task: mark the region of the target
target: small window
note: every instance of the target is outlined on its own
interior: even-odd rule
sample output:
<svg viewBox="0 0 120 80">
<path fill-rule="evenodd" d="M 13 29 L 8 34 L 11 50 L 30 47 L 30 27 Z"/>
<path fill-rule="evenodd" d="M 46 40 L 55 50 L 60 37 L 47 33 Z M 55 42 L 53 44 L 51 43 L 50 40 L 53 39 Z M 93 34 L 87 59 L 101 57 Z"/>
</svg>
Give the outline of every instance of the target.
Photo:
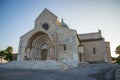
<svg viewBox="0 0 120 80">
<path fill-rule="evenodd" d="M 66 51 L 66 45 L 64 43 L 64 51 Z"/>
<path fill-rule="evenodd" d="M 41 26 L 46 30 L 50 29 L 49 28 L 49 25 L 46 23 L 45 23 Z"/>
<path fill-rule="evenodd" d="M 96 48 L 93 48 L 93 54 L 96 54 Z"/>
</svg>

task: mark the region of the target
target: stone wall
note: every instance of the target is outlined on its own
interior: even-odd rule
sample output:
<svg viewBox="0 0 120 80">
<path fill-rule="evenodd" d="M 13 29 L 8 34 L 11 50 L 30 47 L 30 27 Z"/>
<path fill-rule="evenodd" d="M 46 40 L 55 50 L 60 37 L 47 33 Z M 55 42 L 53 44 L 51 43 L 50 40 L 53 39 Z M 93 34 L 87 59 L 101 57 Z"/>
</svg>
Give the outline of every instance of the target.
<svg viewBox="0 0 120 80">
<path fill-rule="evenodd" d="M 63 28 L 61 29 L 59 29 L 58 32 L 58 37 L 57 46 L 58 44 L 57 48 L 57 52 L 59 60 L 62 60 L 60 61 L 65 60 L 77 60 L 78 62 L 78 49 L 77 51 L 78 47 L 78 43 L 79 44 L 77 41 L 79 40 L 76 38 L 77 35 L 75 30 Z M 64 50 L 64 47 L 66 47 L 66 50 Z M 77 57 L 73 57 L 76 55 L 77 55 Z"/>
<path fill-rule="evenodd" d="M 85 46 L 84 47 L 84 51 L 85 49 L 84 54 L 84 60 L 88 62 L 105 62 L 105 44 L 104 40 L 98 40 L 96 41 L 91 41 L 85 42 L 81 42 L 81 45 Z M 95 48 L 95 52 L 94 50 Z"/>
<path fill-rule="evenodd" d="M 109 42 L 105 42 L 106 52 L 108 60 L 107 62 L 111 62 L 111 54 L 110 47 L 110 43 Z"/>
</svg>

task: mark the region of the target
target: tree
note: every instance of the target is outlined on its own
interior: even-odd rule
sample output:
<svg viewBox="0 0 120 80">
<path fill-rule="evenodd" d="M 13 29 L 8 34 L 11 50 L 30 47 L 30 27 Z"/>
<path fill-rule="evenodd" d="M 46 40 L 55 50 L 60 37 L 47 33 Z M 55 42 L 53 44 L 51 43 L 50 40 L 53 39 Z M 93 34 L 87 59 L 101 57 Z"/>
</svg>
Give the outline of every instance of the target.
<svg viewBox="0 0 120 80">
<path fill-rule="evenodd" d="M 115 61 L 116 59 L 116 57 L 111 57 L 112 61 Z"/>
<path fill-rule="evenodd" d="M 120 57 L 119 55 L 116 59 L 116 64 L 117 62 L 120 66 Z"/>
<path fill-rule="evenodd" d="M 12 46 L 8 46 L 6 50 L 8 53 L 12 53 L 13 51 L 13 50 Z"/>
<path fill-rule="evenodd" d="M 116 51 L 115 49 L 116 54 L 120 55 L 120 45 L 118 47 L 117 45 Z"/>
<path fill-rule="evenodd" d="M 12 56 L 13 50 L 12 46 L 9 46 L 5 49 L 7 50 L 4 50 L 0 51 L 0 56 L 1 62 L 2 64 L 2 59 L 4 59 L 8 61 L 12 61 L 13 59 L 13 54 Z"/>
<path fill-rule="evenodd" d="M 2 60 L 5 56 L 7 52 L 4 50 L 0 51 L 0 53 L 1 62 L 2 64 Z"/>
<path fill-rule="evenodd" d="M 13 48 L 10 46 L 8 46 L 8 48 L 6 50 L 7 53 L 6 54 L 4 58 L 4 59 L 8 61 L 12 61 L 13 60 L 12 51 L 13 53 Z"/>
<path fill-rule="evenodd" d="M 117 55 L 118 54 L 119 55 L 116 59 L 116 63 L 120 64 L 120 45 L 118 46 L 117 46 L 115 51 Z"/>
</svg>

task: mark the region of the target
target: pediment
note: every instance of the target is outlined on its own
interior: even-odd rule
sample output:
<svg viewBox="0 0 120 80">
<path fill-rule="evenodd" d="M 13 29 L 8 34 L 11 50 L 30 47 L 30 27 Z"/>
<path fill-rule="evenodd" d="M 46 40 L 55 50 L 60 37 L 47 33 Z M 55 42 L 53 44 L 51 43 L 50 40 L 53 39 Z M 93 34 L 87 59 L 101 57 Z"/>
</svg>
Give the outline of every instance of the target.
<svg viewBox="0 0 120 80">
<path fill-rule="evenodd" d="M 58 18 L 56 15 L 55 15 L 50 11 L 46 8 L 45 8 L 40 15 L 36 18 L 35 22 L 35 26 L 40 26 L 44 24 L 44 23 L 51 24 L 55 23 Z"/>
<path fill-rule="evenodd" d="M 55 18 L 59 18 L 49 10 L 48 10 L 46 7 L 36 19 L 35 21 L 39 20 L 42 16 L 47 17 L 47 16 L 51 16 Z"/>
</svg>

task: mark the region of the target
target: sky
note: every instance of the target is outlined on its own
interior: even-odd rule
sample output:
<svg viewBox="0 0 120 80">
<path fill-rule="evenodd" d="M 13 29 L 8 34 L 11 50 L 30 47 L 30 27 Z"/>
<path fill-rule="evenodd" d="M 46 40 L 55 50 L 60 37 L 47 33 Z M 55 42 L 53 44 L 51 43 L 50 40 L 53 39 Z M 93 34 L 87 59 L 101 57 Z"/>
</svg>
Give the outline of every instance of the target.
<svg viewBox="0 0 120 80">
<path fill-rule="evenodd" d="M 65 24 L 66 22 L 70 29 L 71 28 L 77 30 L 78 35 L 79 34 L 95 32 L 99 32 L 98 31 L 99 28 L 102 32 L 102 35 L 105 39 L 105 41 L 109 41 L 110 43 L 111 51 L 111 55 L 114 57 L 116 57 L 115 50 L 118 45 L 120 45 L 120 0 L 0 0 L 0 50 L 4 50 L 5 49 L 9 46 L 12 46 L 14 49 L 14 53 L 18 53 L 19 44 L 20 36 L 21 36 L 27 32 L 34 28 L 34 22 L 35 20 L 42 11 L 46 8 L 48 9 L 56 15 L 59 19 L 60 21 L 63 17 Z"/>
</svg>

